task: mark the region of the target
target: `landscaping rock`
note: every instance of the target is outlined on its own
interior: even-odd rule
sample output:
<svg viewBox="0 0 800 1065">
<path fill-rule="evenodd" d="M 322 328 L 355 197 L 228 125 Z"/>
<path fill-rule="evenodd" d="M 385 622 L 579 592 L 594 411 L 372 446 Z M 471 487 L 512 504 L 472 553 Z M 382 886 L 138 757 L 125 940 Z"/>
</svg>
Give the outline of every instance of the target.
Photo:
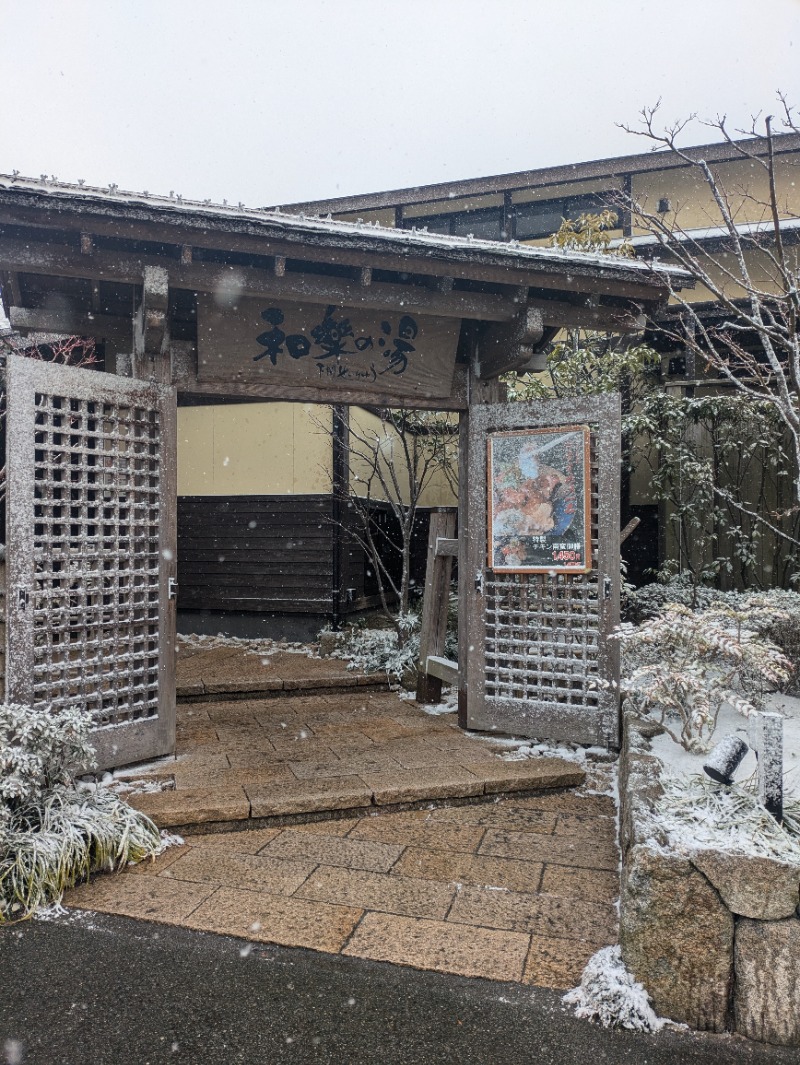
<svg viewBox="0 0 800 1065">
<path fill-rule="evenodd" d="M 664 792 L 660 781 L 661 763 L 654 755 L 630 751 L 622 761 L 620 771 L 620 844 L 624 856 L 630 848 L 644 843 L 651 833 L 648 814 Z"/>
<path fill-rule="evenodd" d="M 710 849 L 694 852 L 691 857 L 693 865 L 703 873 L 717 890 L 728 909 L 736 915 L 767 921 L 773 921 L 792 916 L 800 902 L 800 866 L 765 857 L 735 855 Z"/>
<path fill-rule="evenodd" d="M 742 919 L 737 922 L 735 947 L 736 985 L 734 1007 L 737 1032 L 751 1039 L 782 1045 L 800 1045 L 800 920 L 793 918 L 768 922 Z"/>
<path fill-rule="evenodd" d="M 661 853 L 647 846 L 634 846 L 628 856 L 627 876 L 623 885 L 620 938 L 623 958 L 628 968 L 649 992 L 657 1013 L 701 1030 L 724 1031 L 727 1025 L 729 997 L 733 979 L 733 947 L 734 919 L 706 879 L 686 858 Z"/>
</svg>

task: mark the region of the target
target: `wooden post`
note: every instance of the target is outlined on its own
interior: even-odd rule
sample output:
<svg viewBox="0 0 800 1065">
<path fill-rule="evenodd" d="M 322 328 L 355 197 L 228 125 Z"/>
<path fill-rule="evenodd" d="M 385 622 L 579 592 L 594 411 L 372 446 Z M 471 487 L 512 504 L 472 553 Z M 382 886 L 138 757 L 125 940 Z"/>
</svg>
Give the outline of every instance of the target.
<svg viewBox="0 0 800 1065">
<path fill-rule="evenodd" d="M 331 452 L 332 478 L 331 518 L 332 526 L 332 603 L 331 620 L 333 631 L 339 631 L 341 624 L 343 593 L 343 574 L 342 559 L 345 548 L 344 543 L 345 534 L 343 526 L 347 508 L 345 502 L 347 497 L 350 474 L 349 457 L 349 406 L 337 404 L 331 408 L 332 422 L 332 448 Z"/>
<path fill-rule="evenodd" d="M 749 718 L 748 729 L 750 745 L 755 752 L 758 760 L 757 775 L 757 796 L 759 801 L 778 822 L 782 822 L 783 812 L 783 718 L 779 713 L 753 712 Z"/>
<path fill-rule="evenodd" d="M 420 636 L 419 669 L 416 696 L 417 702 L 434 704 L 441 700 L 442 680 L 427 673 L 427 660 L 429 656 L 443 656 L 447 622 L 449 591 L 452 567 L 452 554 L 444 554 L 437 551 L 439 541 L 447 540 L 452 541 L 456 527 L 456 510 L 452 508 L 440 508 L 431 512 L 429 530 L 426 575 Z"/>
<path fill-rule="evenodd" d="M 169 309 L 169 282 L 167 270 L 162 267 L 144 266 L 142 300 L 134 320 L 133 346 L 133 376 L 144 379 L 150 378 L 160 383 L 171 384 Z"/>
</svg>

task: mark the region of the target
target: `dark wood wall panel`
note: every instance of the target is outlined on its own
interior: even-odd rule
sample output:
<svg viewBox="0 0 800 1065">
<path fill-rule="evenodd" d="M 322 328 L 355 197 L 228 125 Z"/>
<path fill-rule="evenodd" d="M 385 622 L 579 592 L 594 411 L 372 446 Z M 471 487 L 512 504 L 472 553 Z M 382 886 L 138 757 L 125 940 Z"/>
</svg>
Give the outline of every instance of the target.
<svg viewBox="0 0 800 1065">
<path fill-rule="evenodd" d="M 202 497 L 178 497 L 178 606 L 180 610 L 241 611 L 262 613 L 335 614 L 334 549 L 339 540 L 340 560 L 339 614 L 343 616 L 379 605 L 380 601 L 363 549 L 348 536 L 345 528 L 353 515 L 343 514 L 343 530 L 332 523 L 332 497 L 319 495 L 290 496 Z M 412 569 L 414 580 L 421 587 L 424 583 L 429 511 L 418 511 L 412 548 Z"/>
<path fill-rule="evenodd" d="M 180 610 L 220 610 L 291 613 L 326 613 L 332 610 L 333 552 L 334 529 L 330 521 L 331 497 L 317 495 L 202 497 L 178 497 L 178 603 Z"/>
</svg>

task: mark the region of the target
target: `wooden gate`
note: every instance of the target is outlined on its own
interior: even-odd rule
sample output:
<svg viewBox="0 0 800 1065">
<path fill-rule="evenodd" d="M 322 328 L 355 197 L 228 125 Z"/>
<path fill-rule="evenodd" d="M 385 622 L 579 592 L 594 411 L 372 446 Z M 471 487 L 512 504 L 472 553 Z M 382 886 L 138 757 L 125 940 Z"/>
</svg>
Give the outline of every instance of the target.
<svg viewBox="0 0 800 1065">
<path fill-rule="evenodd" d="M 468 727 L 542 739 L 617 746 L 619 741 L 618 700 L 614 690 L 602 685 L 618 680 L 618 649 L 607 637 L 619 620 L 619 583 L 620 404 L 617 395 L 572 400 L 473 406 L 469 413 L 467 474 L 465 522 L 462 515 L 459 577 L 462 608 L 459 627 L 462 722 Z M 542 481 L 526 480 L 521 472 L 506 493 L 520 509 L 513 515 L 518 528 L 529 535 L 515 538 L 513 521 L 495 514 L 495 528 L 506 534 L 489 543 L 491 502 L 496 510 L 502 469 L 495 464 L 493 482 L 489 456 L 516 439 L 523 465 L 534 463 L 541 449 L 541 464 L 527 474 L 541 472 Z M 551 501 L 537 512 L 537 491 L 575 512 L 568 531 L 555 544 L 553 531 L 537 537 L 529 534 L 554 526 L 560 517 Z M 572 448 L 571 473 L 548 466 L 559 446 Z M 530 550 L 540 558 L 518 557 Z M 551 429 L 548 435 L 524 432 Z M 544 561 L 549 550 L 551 565 Z"/>
<path fill-rule="evenodd" d="M 175 746 L 175 688 L 176 404 L 174 388 L 13 356 L 7 360 L 7 697 L 10 701 L 59 709 L 74 705 L 92 712 L 96 727 L 93 737 L 101 769 L 169 754 Z"/>
</svg>

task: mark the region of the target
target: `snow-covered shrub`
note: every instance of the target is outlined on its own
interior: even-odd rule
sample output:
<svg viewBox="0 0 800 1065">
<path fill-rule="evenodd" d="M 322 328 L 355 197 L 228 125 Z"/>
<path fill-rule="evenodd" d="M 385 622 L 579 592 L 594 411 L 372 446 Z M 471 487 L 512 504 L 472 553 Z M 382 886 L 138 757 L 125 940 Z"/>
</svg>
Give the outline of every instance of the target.
<svg viewBox="0 0 800 1065">
<path fill-rule="evenodd" d="M 17 808 L 35 803 L 48 791 L 71 780 L 75 768 L 91 767 L 94 763 L 93 751 L 89 743 L 91 716 L 76 709 L 67 709 L 55 712 L 14 704 L 1 704 L 0 709 L 0 818 L 7 817 Z"/>
<path fill-rule="evenodd" d="M 623 963 L 620 946 L 607 946 L 595 953 L 585 967 L 580 985 L 569 992 L 563 998 L 564 1003 L 573 1007 L 577 1017 L 595 1022 L 605 1028 L 622 1028 L 636 1031 L 657 1032 L 663 1027 L 664 1021 L 655 1014 L 646 991 L 640 983 L 636 982 Z"/>
<path fill-rule="evenodd" d="M 90 744 L 91 716 L 74 709 L 55 713 L 15 704 L 0 705 L 0 923 L 28 918 L 37 908 L 58 902 L 64 891 L 96 870 L 117 868 L 157 853 L 162 843 L 158 828 L 144 815 L 134 810 L 106 788 L 81 786 L 73 775 L 93 765 L 93 752 Z"/>
<path fill-rule="evenodd" d="M 748 625 L 779 648 L 791 663 L 794 671 L 785 690 L 800 695 L 800 593 L 787 590 L 773 589 L 767 591 L 747 593 L 737 596 L 729 592 L 725 600 L 737 604 L 737 609 L 747 613 Z"/>
<path fill-rule="evenodd" d="M 800 593 L 783 589 L 743 592 L 724 592 L 712 587 L 692 583 L 687 575 L 677 575 L 666 581 L 649 584 L 637 589 L 625 588 L 623 598 L 623 615 L 626 621 L 637 624 L 656 616 L 668 605 L 681 605 L 693 610 L 705 610 L 722 603 L 747 616 L 747 627 L 758 633 L 779 647 L 793 665 L 794 670 L 789 691 L 800 692 Z"/>
<path fill-rule="evenodd" d="M 674 604 L 667 606 L 661 614 L 636 626 L 622 625 L 616 634 L 623 651 L 623 690 L 643 712 L 658 714 L 660 722 L 674 740 L 690 751 L 706 751 L 723 701 L 729 703 L 745 716 L 761 706 L 765 690 L 786 684 L 792 672 L 791 664 L 777 646 L 759 635 L 750 625 L 757 621 L 761 612 L 775 612 L 751 603 L 746 610 L 737 610 L 725 603 L 719 603 L 706 610 L 694 612 L 686 607 Z"/>
<path fill-rule="evenodd" d="M 399 681 L 403 676 L 416 670 L 419 651 L 419 619 L 416 614 L 408 613 L 397 618 L 397 628 L 365 628 L 354 626 L 344 631 L 339 647 L 332 654 L 348 661 L 348 669 L 359 669 L 367 673 L 385 673 L 389 677 Z"/>
<path fill-rule="evenodd" d="M 663 780 L 663 793 L 654 810 L 652 823 L 653 839 L 671 849 L 687 853 L 700 848 L 712 848 L 730 853 L 769 858 L 796 864 L 800 863 L 800 827 L 797 802 L 787 804 L 788 813 L 781 824 L 769 813 L 753 794 L 743 787 L 719 784 L 697 773 L 689 777 L 669 778 Z"/>
<path fill-rule="evenodd" d="M 622 608 L 623 615 L 626 621 L 637 624 L 656 616 L 668 605 L 679 605 L 692 609 L 706 609 L 718 602 L 725 600 L 726 594 L 712 587 L 695 583 L 685 574 L 674 575 L 667 580 L 654 582 L 635 590 L 628 586 L 623 597 Z"/>
</svg>

